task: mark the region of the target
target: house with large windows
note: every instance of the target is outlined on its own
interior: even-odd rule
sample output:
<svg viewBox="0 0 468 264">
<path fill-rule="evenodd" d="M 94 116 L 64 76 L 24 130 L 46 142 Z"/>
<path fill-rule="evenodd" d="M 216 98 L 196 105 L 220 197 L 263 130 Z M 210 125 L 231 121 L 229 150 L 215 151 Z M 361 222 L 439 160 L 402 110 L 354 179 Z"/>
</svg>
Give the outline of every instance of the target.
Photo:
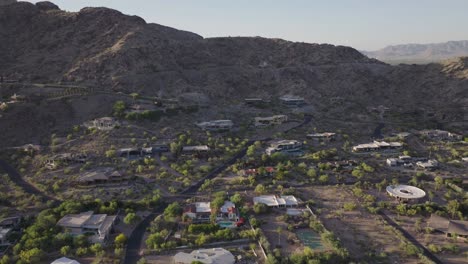
<svg viewBox="0 0 468 264">
<path fill-rule="evenodd" d="M 105 243 L 113 229 L 117 216 L 109 216 L 105 214 L 95 214 L 91 211 L 78 214 L 72 214 L 66 215 L 57 222 L 57 225 L 62 227 L 65 232 L 75 236 L 82 235 L 90 235 L 89 239 L 91 243 Z"/>
</svg>

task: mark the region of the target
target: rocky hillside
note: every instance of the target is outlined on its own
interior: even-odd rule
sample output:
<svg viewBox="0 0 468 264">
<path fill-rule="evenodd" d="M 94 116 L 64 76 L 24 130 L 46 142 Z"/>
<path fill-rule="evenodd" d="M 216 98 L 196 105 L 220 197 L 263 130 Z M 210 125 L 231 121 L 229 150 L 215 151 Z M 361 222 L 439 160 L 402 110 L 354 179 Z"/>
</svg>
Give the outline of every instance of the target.
<svg viewBox="0 0 468 264">
<path fill-rule="evenodd" d="M 468 40 L 463 40 L 461 41 L 451 41 L 443 43 L 421 44 L 406 44 L 390 46 L 374 51 L 363 51 L 364 54 L 370 57 L 393 64 L 402 63 L 419 63 L 417 64 L 425 63 L 436 62 L 457 57 L 468 56 Z"/>
<path fill-rule="evenodd" d="M 125 15 L 117 11 L 105 8 L 85 8 L 78 12 L 66 12 L 49 2 L 36 3 L 20 2 L 0 7 L 0 73 L 7 79 L 17 80 L 21 83 L 71 83 L 109 92 L 135 92 L 145 96 L 159 96 L 170 98 L 187 94 L 197 94 L 218 105 L 228 102 L 237 102 L 248 96 L 271 98 L 286 94 L 302 95 L 313 107 L 314 114 L 353 119 L 367 115 L 367 108 L 382 105 L 391 109 L 394 115 L 400 117 L 407 115 L 420 116 L 442 124 L 457 123 L 459 129 L 466 129 L 468 81 L 466 58 L 450 61 L 440 64 L 392 66 L 367 57 L 350 47 L 289 42 L 285 40 L 247 37 L 231 38 L 204 38 L 196 34 L 179 30 L 156 24 L 149 24 L 139 17 Z M 26 120 L 19 121 L 19 117 L 30 116 L 44 132 L 63 123 L 77 124 L 85 119 L 108 114 L 112 100 L 105 100 L 101 98 L 97 106 L 90 105 L 82 110 L 56 112 L 51 111 L 46 114 L 47 122 L 40 122 L 42 112 L 54 106 L 41 105 L 37 113 L 31 113 L 32 107 L 16 112 L 15 118 L 9 117 L 18 130 Z M 55 106 L 65 110 L 65 101 Z"/>
</svg>

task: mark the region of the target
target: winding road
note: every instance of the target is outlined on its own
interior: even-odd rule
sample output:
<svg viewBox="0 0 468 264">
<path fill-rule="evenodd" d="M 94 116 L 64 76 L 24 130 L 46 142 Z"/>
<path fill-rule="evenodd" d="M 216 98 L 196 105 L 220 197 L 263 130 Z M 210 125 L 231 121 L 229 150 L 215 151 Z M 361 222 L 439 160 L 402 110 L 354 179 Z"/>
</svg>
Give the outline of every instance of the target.
<svg viewBox="0 0 468 264">
<path fill-rule="evenodd" d="M 130 236 L 128 240 L 127 248 L 126 253 L 124 260 L 124 264 L 136 264 L 142 256 L 140 251 L 143 243 L 144 234 L 154 218 L 161 214 L 164 210 L 166 206 L 162 205 L 157 208 L 149 215 L 139 223 Z M 250 140 L 240 151 L 220 166 L 216 168 L 210 172 L 204 177 L 197 182 L 181 192 L 179 193 L 183 195 L 191 194 L 195 194 L 206 179 L 212 179 L 216 177 L 228 167 L 233 164 L 239 159 L 246 155 L 248 147 L 254 144 L 255 140 Z M 291 128 L 284 132 L 286 133 L 292 130 L 303 126 L 309 123 L 312 119 L 312 115 L 305 115 L 303 122 L 302 122 L 296 126 Z M 271 138 L 264 138 L 259 141 L 266 141 L 271 140 Z M 156 159 L 160 165 L 163 163 L 157 156 Z"/>
<path fill-rule="evenodd" d="M 56 203 L 60 202 L 57 198 L 49 196 L 40 190 L 35 187 L 35 186 L 24 180 L 21 176 L 16 170 L 16 169 L 11 166 L 6 162 L 4 160 L 0 160 L 0 170 L 4 171 L 9 177 L 11 181 L 23 189 L 27 193 L 41 197 L 45 202 L 50 201 L 54 201 L 52 202 Z"/>
</svg>

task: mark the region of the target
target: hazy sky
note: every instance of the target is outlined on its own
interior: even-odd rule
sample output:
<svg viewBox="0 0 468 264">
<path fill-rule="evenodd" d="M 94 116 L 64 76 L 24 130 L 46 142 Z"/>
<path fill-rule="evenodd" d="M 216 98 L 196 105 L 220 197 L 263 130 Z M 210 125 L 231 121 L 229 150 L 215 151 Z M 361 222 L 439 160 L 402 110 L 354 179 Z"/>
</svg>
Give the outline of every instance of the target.
<svg viewBox="0 0 468 264">
<path fill-rule="evenodd" d="M 258 36 L 280 38 L 288 40 L 316 43 L 329 43 L 339 45 L 345 45 L 364 50 L 372 50 L 395 44 L 444 42 L 450 40 L 468 40 L 468 32 L 465 27 L 468 23 L 468 0 L 124 0 L 51 0 L 65 10 L 76 11 L 87 6 L 104 6 L 116 9 L 126 14 L 138 15 L 147 21 L 194 32 L 204 37 L 227 36 Z"/>
</svg>

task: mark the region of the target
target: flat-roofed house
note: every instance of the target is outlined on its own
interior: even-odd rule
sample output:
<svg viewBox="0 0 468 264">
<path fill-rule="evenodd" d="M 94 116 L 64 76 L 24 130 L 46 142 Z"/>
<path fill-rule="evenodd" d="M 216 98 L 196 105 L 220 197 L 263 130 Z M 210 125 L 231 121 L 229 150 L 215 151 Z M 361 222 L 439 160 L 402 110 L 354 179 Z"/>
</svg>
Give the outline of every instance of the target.
<svg viewBox="0 0 468 264">
<path fill-rule="evenodd" d="M 274 125 L 279 125 L 284 123 L 288 121 L 288 116 L 286 115 L 273 115 L 275 116 L 265 117 L 255 117 L 254 120 L 255 123 L 253 124 L 257 127 L 262 127 Z"/>
<path fill-rule="evenodd" d="M 254 204 L 262 203 L 265 204 L 269 207 L 294 207 L 298 206 L 299 202 L 297 198 L 295 196 L 289 195 L 278 196 L 276 195 L 262 195 L 260 196 L 254 197 L 253 200 Z"/>
<path fill-rule="evenodd" d="M 210 149 L 209 146 L 205 145 L 198 145 L 196 146 L 184 146 L 182 149 L 182 153 L 186 154 L 190 154 L 203 153 L 209 152 Z"/>
<path fill-rule="evenodd" d="M 393 142 L 377 141 L 373 141 L 375 142 L 357 145 L 352 148 L 353 152 L 364 152 L 381 151 L 392 150 L 401 149 L 403 145 L 399 142 Z"/>
<path fill-rule="evenodd" d="M 211 211 L 211 203 L 209 202 L 197 202 L 189 205 L 184 208 L 184 210 L 183 215 L 186 216 L 191 219 L 192 222 L 197 223 L 208 222 L 210 221 Z"/>
<path fill-rule="evenodd" d="M 91 211 L 78 214 L 70 214 L 65 216 L 57 222 L 57 225 L 62 227 L 66 233 L 73 235 L 77 235 L 90 234 L 89 240 L 93 243 L 105 243 L 113 227 L 117 216 L 109 216 L 105 214 L 95 214 Z"/>
<path fill-rule="evenodd" d="M 296 140 L 281 140 L 272 143 L 269 145 L 271 146 L 266 149 L 266 154 L 269 155 L 279 152 L 286 154 L 291 154 L 299 152 L 302 150 L 302 143 Z"/>
<path fill-rule="evenodd" d="M 209 121 L 195 124 L 203 130 L 208 131 L 225 131 L 230 130 L 233 126 L 233 122 L 230 120 L 212 120 L 214 121 Z"/>
<path fill-rule="evenodd" d="M 457 237 L 468 238 L 468 221 L 458 220 L 449 220 L 449 219 L 435 214 L 431 214 L 431 216 L 428 222 L 428 227 L 432 229 L 436 230 L 445 234 L 448 236 L 452 237 L 456 235 Z"/>
<path fill-rule="evenodd" d="M 9 240 L 9 236 L 14 229 L 18 227 L 21 220 L 21 218 L 19 217 L 11 217 L 3 219 L 0 222 L 0 246 L 7 246 L 12 244 Z"/>
<path fill-rule="evenodd" d="M 436 140 L 454 140 L 452 141 L 462 140 L 463 136 L 458 134 L 447 131 L 441 130 L 435 129 L 437 130 L 423 130 L 419 132 L 419 134 L 428 137 L 429 139 Z"/>
<path fill-rule="evenodd" d="M 308 139 L 312 139 L 318 141 L 333 141 L 336 137 L 336 133 L 329 132 L 325 132 L 323 133 L 311 133 L 306 135 L 306 136 Z"/>
<path fill-rule="evenodd" d="M 290 95 L 284 95 L 279 98 L 279 99 L 282 104 L 289 107 L 299 107 L 304 105 L 305 103 L 305 102 L 304 98 L 298 96 Z"/>
</svg>

